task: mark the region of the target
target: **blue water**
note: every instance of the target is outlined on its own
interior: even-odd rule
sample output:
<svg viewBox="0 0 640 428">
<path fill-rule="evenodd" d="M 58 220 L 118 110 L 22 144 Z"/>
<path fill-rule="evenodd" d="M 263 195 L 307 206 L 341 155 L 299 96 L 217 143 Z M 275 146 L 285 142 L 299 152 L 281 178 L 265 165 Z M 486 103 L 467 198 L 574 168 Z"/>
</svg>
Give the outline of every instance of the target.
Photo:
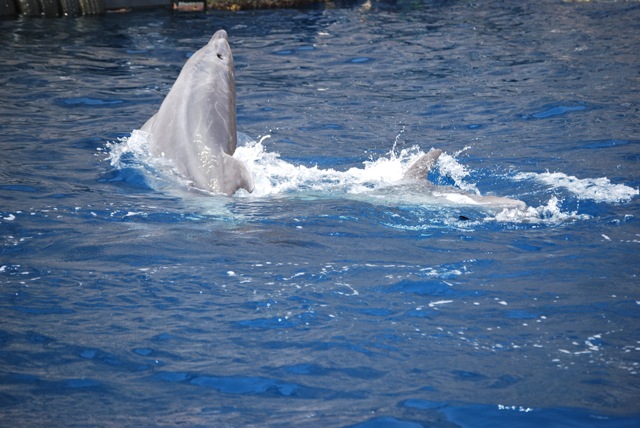
<svg viewBox="0 0 640 428">
<path fill-rule="evenodd" d="M 640 425 L 640 196 L 640 4 L 537 1 L 494 3 L 400 1 L 344 4 L 328 8 L 175 15 L 161 10 L 70 19 L 0 21 L 0 426 L 135 426 L 482 427 L 489 426 L 630 427 Z M 262 176 L 254 195 L 205 196 L 160 173 L 138 153 L 126 150 L 130 134 L 154 114 L 187 58 L 219 28 L 227 29 L 235 58 L 239 129 L 250 153 L 264 156 L 251 167 Z M 371 192 L 358 188 L 354 174 L 430 147 L 442 148 L 448 155 L 428 177 L 439 184 L 523 200 L 529 207 L 526 214 L 443 204 L 402 186 Z"/>
</svg>

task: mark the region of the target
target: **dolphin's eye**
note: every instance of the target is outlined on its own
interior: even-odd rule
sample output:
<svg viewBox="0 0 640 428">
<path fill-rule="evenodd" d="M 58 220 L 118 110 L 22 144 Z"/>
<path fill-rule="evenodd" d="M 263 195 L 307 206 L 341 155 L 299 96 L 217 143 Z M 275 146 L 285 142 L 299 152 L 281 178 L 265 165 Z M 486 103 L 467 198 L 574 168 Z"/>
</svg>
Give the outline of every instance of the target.
<svg viewBox="0 0 640 428">
<path fill-rule="evenodd" d="M 222 55 L 218 53 L 217 56 L 221 61 L 223 58 L 223 56 Z"/>
</svg>

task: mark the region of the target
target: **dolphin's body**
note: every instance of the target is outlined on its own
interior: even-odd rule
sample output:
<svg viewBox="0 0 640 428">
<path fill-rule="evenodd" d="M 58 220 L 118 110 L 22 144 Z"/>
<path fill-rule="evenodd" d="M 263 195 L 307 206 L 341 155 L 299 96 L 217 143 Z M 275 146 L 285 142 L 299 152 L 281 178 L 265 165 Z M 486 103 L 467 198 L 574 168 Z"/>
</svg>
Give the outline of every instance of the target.
<svg viewBox="0 0 640 428">
<path fill-rule="evenodd" d="M 483 207 L 503 209 L 504 208 L 512 209 L 514 208 L 522 210 L 526 209 L 526 204 L 522 201 L 503 197 L 493 196 L 483 196 L 465 192 L 456 188 L 431 185 L 429 183 L 428 190 L 433 196 L 443 199 L 455 205 L 463 205 L 470 206 L 477 205 Z M 403 181 L 408 182 L 412 181 L 417 182 L 425 179 L 431 169 L 443 152 L 439 149 L 432 149 L 421 157 L 411 165 L 405 174 Z"/>
<path fill-rule="evenodd" d="M 237 143 L 236 118 L 236 104 L 233 56 L 228 43 L 226 30 L 219 30 L 213 35 L 208 44 L 193 54 L 184 66 L 181 72 L 157 113 L 146 122 L 141 130 L 147 132 L 150 150 L 153 155 L 168 158 L 173 164 L 179 173 L 189 180 L 194 187 L 213 193 L 232 195 L 241 187 L 252 193 L 254 186 L 253 178 L 243 163 L 233 157 Z"/>
<path fill-rule="evenodd" d="M 159 111 L 144 124 L 141 130 L 147 133 L 150 150 L 153 155 L 169 159 L 180 174 L 189 179 L 194 187 L 213 193 L 232 195 L 240 188 L 253 192 L 254 182 L 251 174 L 243 163 L 233 157 L 237 143 L 236 116 L 236 105 L 233 57 L 228 42 L 226 30 L 219 30 L 213 35 L 208 44 L 193 54 L 184 66 L 173 86 L 161 105 Z M 438 199 L 443 199 L 458 205 L 473 205 L 523 209 L 527 206 L 522 201 L 499 197 L 470 194 L 457 189 L 427 184 L 426 190 Z M 441 150 L 432 149 L 415 162 L 406 172 L 403 181 L 405 185 L 417 184 L 421 186 L 429 171 L 441 154 Z"/>
</svg>

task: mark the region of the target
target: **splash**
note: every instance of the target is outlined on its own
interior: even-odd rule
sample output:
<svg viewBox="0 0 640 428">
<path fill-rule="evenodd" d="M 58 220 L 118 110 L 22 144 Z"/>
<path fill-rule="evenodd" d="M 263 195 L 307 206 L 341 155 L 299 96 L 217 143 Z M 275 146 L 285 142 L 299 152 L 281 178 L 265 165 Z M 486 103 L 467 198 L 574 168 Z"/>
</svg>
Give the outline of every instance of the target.
<svg viewBox="0 0 640 428">
<path fill-rule="evenodd" d="M 132 169 L 140 171 L 144 176 L 150 186 L 155 189 L 163 189 L 171 187 L 172 183 L 177 183 L 181 187 L 189 187 L 191 182 L 179 174 L 177 170 L 169 159 L 162 156 L 158 157 L 152 155 L 149 148 L 148 139 L 149 134 L 141 130 L 134 130 L 129 137 L 120 137 L 117 142 L 107 143 L 107 159 L 112 167 L 119 170 Z"/>
<path fill-rule="evenodd" d="M 592 200 L 597 202 L 616 203 L 629 201 L 640 193 L 638 189 L 632 188 L 623 184 L 613 184 L 607 177 L 581 179 L 558 172 L 552 173 L 546 172 L 541 174 L 533 173 L 520 173 L 515 176 L 515 180 L 522 180 L 533 179 L 555 189 L 561 188 L 565 189 L 574 195 L 577 199 L 586 200 Z"/>
<path fill-rule="evenodd" d="M 451 155 L 444 153 L 441 155 L 438 161 L 440 171 L 442 175 L 450 177 L 458 188 L 468 192 L 480 195 L 480 192 L 474 184 L 466 182 L 466 178 L 470 176 L 470 171 L 463 165 L 457 161 L 457 157 L 465 151 L 471 148 L 467 146 L 461 150 Z"/>
<path fill-rule="evenodd" d="M 113 167 L 120 169 L 125 166 L 127 156 L 130 155 L 134 156 L 140 160 L 140 164 L 154 160 L 150 154 L 148 144 L 148 133 L 140 130 L 134 130 L 129 137 L 124 137 L 118 138 L 118 142 L 111 142 L 107 143 L 107 149 L 108 155 L 107 159 Z"/>
<path fill-rule="evenodd" d="M 386 155 L 376 160 L 363 161 L 363 168 L 352 167 L 346 171 L 339 171 L 332 168 L 321 169 L 316 166 L 310 167 L 302 165 L 294 165 L 280 158 L 278 153 L 270 152 L 266 150 L 263 143 L 268 136 L 257 142 L 249 141 L 244 145 L 237 148 L 234 156 L 248 165 L 254 176 L 255 188 L 251 196 L 256 197 L 272 196 L 292 193 L 357 194 L 365 193 L 377 188 L 401 182 L 406 171 L 411 164 L 424 154 L 418 147 L 401 150 L 398 154 L 393 150 Z M 239 192 L 238 196 L 248 196 L 246 192 Z"/>
<path fill-rule="evenodd" d="M 238 137 L 239 144 L 233 156 L 248 166 L 254 176 L 255 190 L 250 194 L 242 190 L 236 192 L 236 197 L 268 197 L 285 195 L 348 196 L 367 195 L 379 201 L 388 200 L 392 203 L 399 203 L 398 186 L 402 185 L 410 192 L 409 198 L 415 197 L 417 192 L 425 193 L 424 189 L 428 184 L 427 180 L 415 185 L 403 182 L 405 173 L 413 163 L 426 153 L 416 146 L 397 151 L 396 145 L 386 154 L 377 159 L 364 160 L 361 167 L 353 167 L 345 171 L 340 171 L 332 168 L 322 169 L 315 166 L 295 165 L 280 158 L 279 153 L 266 150 L 265 143 L 269 136 L 265 136 L 256 141 L 239 132 Z M 151 155 L 147 141 L 148 133 L 137 129 L 129 136 L 107 145 L 108 160 L 115 169 L 130 168 L 144 169 L 153 182 L 170 180 L 182 185 L 189 185 L 188 181 L 179 176 L 168 159 Z M 475 185 L 467 181 L 471 172 L 456 160 L 455 155 L 443 153 L 435 166 L 438 174 L 442 177 L 446 177 L 456 185 L 458 191 L 448 192 L 446 187 L 432 187 L 425 197 L 414 199 L 399 198 L 409 204 L 424 204 L 430 200 L 435 203 L 449 202 L 454 205 L 466 204 L 477 205 L 474 201 L 463 194 L 460 190 L 475 195 L 481 195 Z"/>
<path fill-rule="evenodd" d="M 583 220 L 591 219 L 591 216 L 584 214 L 579 214 L 575 211 L 567 213 L 562 211 L 559 206 L 560 200 L 554 196 L 544 205 L 537 207 L 528 207 L 524 210 L 514 209 L 504 209 L 493 217 L 489 216 L 484 221 L 539 224 L 539 223 L 554 224 L 560 224 L 568 221 Z"/>
<path fill-rule="evenodd" d="M 238 145 L 234 157 L 246 164 L 254 177 L 255 189 L 251 194 L 239 189 L 234 198 L 271 198 L 276 197 L 315 198 L 344 198 L 389 207 L 410 207 L 412 214 L 403 227 L 415 226 L 415 215 L 433 226 L 433 216 L 457 220 L 460 207 L 473 214 L 476 220 L 467 224 L 482 222 L 550 224 L 589 219 L 590 215 L 561 211 L 561 201 L 553 195 L 547 203 L 537 207 L 510 205 L 500 205 L 499 201 L 512 201 L 504 198 L 482 196 L 470 177 L 474 174 L 457 160 L 457 156 L 468 148 L 452 154 L 442 153 L 431 173 L 454 186 L 435 186 L 425 179 L 418 182 L 408 182 L 403 178 L 411 165 L 426 153 L 416 146 L 397 151 L 396 145 L 386 154 L 378 158 L 363 161 L 362 166 L 342 171 L 331 168 L 323 169 L 316 166 L 296 165 L 282 159 L 277 152 L 267 150 L 264 143 L 271 137 L 265 136 L 256 141 L 239 132 Z M 168 159 L 150 155 L 146 132 L 135 130 L 129 137 L 108 145 L 109 161 L 114 168 L 136 168 L 142 170 L 151 187 L 164 190 L 180 187 L 184 193 L 192 184 L 179 175 Z M 515 176 L 516 181 L 536 180 L 555 188 L 563 187 L 581 199 L 591 199 L 604 202 L 619 202 L 628 200 L 639 194 L 637 190 L 624 185 L 613 184 L 606 178 L 581 180 L 561 173 L 520 173 Z"/>
</svg>

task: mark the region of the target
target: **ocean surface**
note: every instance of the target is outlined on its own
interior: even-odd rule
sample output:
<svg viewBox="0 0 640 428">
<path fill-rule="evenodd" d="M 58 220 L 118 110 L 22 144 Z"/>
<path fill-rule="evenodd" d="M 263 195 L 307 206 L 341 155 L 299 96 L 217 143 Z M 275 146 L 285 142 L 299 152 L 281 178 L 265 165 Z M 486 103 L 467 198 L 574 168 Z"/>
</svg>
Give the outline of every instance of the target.
<svg viewBox="0 0 640 428">
<path fill-rule="evenodd" d="M 137 427 L 638 427 L 640 422 L 640 2 L 572 2 L 531 0 L 518 2 L 402 1 L 336 3 L 317 8 L 183 14 L 155 10 L 71 19 L 8 19 L 0 21 L 0 427 Z M 151 156 L 139 129 L 157 110 L 186 60 L 220 28 L 226 28 L 235 59 L 240 146 L 236 152 L 253 173 L 257 190 L 223 197 L 194 189 Z M 433 147 L 445 151 L 426 179 L 410 182 L 402 179 L 411 162 Z M 480 206 L 468 195 L 499 196 L 524 201 L 526 209 Z"/>
</svg>

